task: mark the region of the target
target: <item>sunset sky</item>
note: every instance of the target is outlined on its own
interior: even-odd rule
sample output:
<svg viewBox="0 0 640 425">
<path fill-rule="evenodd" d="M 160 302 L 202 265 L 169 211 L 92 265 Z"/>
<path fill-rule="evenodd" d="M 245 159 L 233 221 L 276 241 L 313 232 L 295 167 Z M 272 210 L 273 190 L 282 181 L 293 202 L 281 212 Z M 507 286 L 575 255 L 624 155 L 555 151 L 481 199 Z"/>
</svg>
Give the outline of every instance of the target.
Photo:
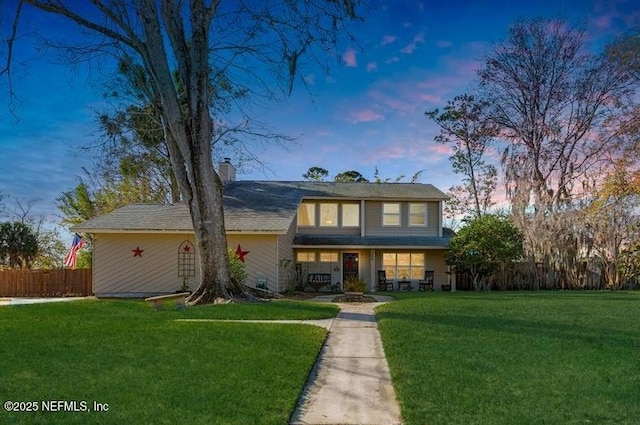
<svg viewBox="0 0 640 425">
<path fill-rule="evenodd" d="M 453 1 L 371 0 L 372 9 L 365 22 L 352 27 L 358 44 L 343 45 L 340 54 L 343 64 L 333 63 L 330 76 L 310 69 L 304 73 L 309 90 L 297 86 L 287 103 L 269 105 L 268 109 L 256 111 L 257 117 L 275 131 L 297 138 L 285 148 L 257 144 L 250 148 L 268 167 L 243 170 L 236 177 L 247 180 L 298 180 L 310 166 L 320 166 L 329 170 L 331 177 L 340 172 L 354 169 L 372 179 L 376 165 L 382 177 L 395 178 L 404 174 L 407 182 L 416 171 L 424 170 L 420 182 L 433 184 L 444 191 L 459 180 L 451 171 L 448 148 L 433 142 L 438 129 L 424 115 L 425 111 L 444 106 L 446 101 L 464 92 L 474 84 L 475 72 L 493 45 L 506 37 L 508 26 L 520 18 L 559 17 L 587 30 L 587 47 L 595 52 L 601 51 L 604 45 L 639 22 L 639 2 L 630 0 Z M 48 30 L 70 38 L 78 34 L 73 26 L 26 11 L 17 42 L 13 86 L 15 94 L 13 114 L 8 107 L 6 79 L 0 82 L 0 194 L 23 199 L 38 199 L 34 212 L 54 218 L 57 213 L 55 198 L 76 185 L 84 167 L 91 168 L 91 157 L 79 148 L 96 141 L 95 113 L 106 106 L 102 97 L 104 76 L 109 73 L 108 64 L 71 66 L 61 63 L 58 55 L 43 49 L 36 33 L 46 35 Z M 0 35 L 4 40 L 8 33 L 8 17 L 5 12 L 0 23 Z M 10 8 L 11 1 L 1 3 Z"/>
</svg>

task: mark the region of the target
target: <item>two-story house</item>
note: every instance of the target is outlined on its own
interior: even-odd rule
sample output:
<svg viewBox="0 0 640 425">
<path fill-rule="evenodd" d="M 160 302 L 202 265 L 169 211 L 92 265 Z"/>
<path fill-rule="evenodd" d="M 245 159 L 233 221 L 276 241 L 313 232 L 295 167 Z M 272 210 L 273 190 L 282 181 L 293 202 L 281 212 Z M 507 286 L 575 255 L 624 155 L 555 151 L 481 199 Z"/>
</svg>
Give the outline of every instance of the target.
<svg viewBox="0 0 640 425">
<path fill-rule="evenodd" d="M 249 285 L 262 286 L 281 292 L 301 284 L 306 285 L 310 276 L 321 276 L 328 281 L 322 289 L 341 288 L 346 277 L 355 275 L 364 278 L 370 291 L 378 291 L 378 271 L 384 269 L 387 279 L 409 281 L 416 290 L 426 270 L 434 271 L 434 290 L 452 282 L 443 258 L 451 235 L 442 227 L 442 210 L 446 195 L 430 184 L 251 181 L 235 181 L 235 171 L 228 161 L 220 165 L 219 173 L 226 179 L 224 190 L 224 207 L 228 244 L 245 263 Z M 173 292 L 185 285 L 194 290 L 198 277 L 198 254 L 187 205 L 182 204 L 134 204 L 76 225 L 73 231 L 93 234 L 93 291 L 99 297 L 139 297 Z"/>
</svg>

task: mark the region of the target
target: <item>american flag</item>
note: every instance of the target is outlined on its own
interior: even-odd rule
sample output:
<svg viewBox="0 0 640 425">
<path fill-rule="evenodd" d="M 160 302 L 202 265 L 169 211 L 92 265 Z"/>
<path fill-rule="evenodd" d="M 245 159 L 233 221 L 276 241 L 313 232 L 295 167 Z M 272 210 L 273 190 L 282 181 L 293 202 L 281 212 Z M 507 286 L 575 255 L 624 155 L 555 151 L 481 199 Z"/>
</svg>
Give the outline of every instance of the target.
<svg viewBox="0 0 640 425">
<path fill-rule="evenodd" d="M 72 269 L 76 269 L 77 257 L 77 253 L 82 247 L 84 243 L 83 239 L 77 232 L 74 236 L 70 249 L 65 258 L 64 262 L 64 266 L 69 267 Z"/>
</svg>

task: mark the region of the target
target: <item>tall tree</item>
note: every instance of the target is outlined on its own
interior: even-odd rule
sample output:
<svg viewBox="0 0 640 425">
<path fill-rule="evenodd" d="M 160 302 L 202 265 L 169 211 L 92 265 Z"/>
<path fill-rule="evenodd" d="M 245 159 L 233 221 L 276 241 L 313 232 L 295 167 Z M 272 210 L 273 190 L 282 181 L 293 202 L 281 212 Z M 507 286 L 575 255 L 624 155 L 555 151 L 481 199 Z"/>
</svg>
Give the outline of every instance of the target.
<svg viewBox="0 0 640 425">
<path fill-rule="evenodd" d="M 173 171 L 183 199 L 188 204 L 200 254 L 201 284 L 191 297 L 192 304 L 217 298 L 244 297 L 245 289 L 231 278 L 223 213 L 223 185 L 213 166 L 213 141 L 217 131 L 210 106 L 213 80 L 219 77 L 238 89 L 247 89 L 247 95 L 272 96 L 279 86 L 285 94 L 290 93 L 303 65 L 302 60 L 305 54 L 318 58 L 320 51 L 334 46 L 347 21 L 356 17 L 357 0 L 293 2 L 284 0 L 273 2 L 234 2 L 195 0 L 188 2 L 164 0 L 140 0 L 136 2 L 117 0 L 106 2 L 95 0 L 90 4 L 52 0 L 21 0 L 18 5 L 29 4 L 41 11 L 62 16 L 104 39 L 101 47 L 121 56 L 123 52 L 141 66 L 149 77 L 148 101 L 159 113 Z M 270 70 L 280 77 L 278 84 L 264 77 Z M 12 49 L 13 36 L 8 48 Z"/>
<path fill-rule="evenodd" d="M 628 74 L 633 81 L 637 92 L 640 87 L 640 27 L 637 27 L 629 32 L 618 38 L 608 45 L 606 49 L 606 57 L 611 62 L 612 66 Z M 617 123 L 617 134 L 624 144 L 625 148 L 624 156 L 627 158 L 632 157 L 637 161 L 640 159 L 640 105 L 636 105 L 625 113 Z"/>
<path fill-rule="evenodd" d="M 38 244 L 36 236 L 28 225 L 19 221 L 9 222 L 0 223 L 0 261 L 12 268 L 30 268 L 33 260 L 36 256 L 38 252 Z"/>
<path fill-rule="evenodd" d="M 9 202 L 5 209 L 8 219 L 7 223 L 13 227 L 5 227 L 5 244 L 9 241 L 15 246 L 23 246 L 19 250 L 26 253 L 19 262 L 24 267 L 44 269 L 58 268 L 62 263 L 65 253 L 65 248 L 54 222 L 44 216 L 34 213 L 34 208 L 39 201 L 33 198 L 29 199 L 18 198 L 7 196 Z M 35 244 L 31 242 L 31 237 L 35 237 Z M 35 247 L 36 253 L 28 252 Z"/>
<path fill-rule="evenodd" d="M 339 182 L 355 182 L 366 183 L 370 181 L 364 177 L 360 172 L 354 170 L 350 170 L 338 174 L 334 177 L 334 181 Z"/>
<path fill-rule="evenodd" d="M 491 117 L 501 130 L 501 137 L 509 141 L 503 155 L 506 182 L 515 213 L 520 217 L 530 205 L 538 214 L 547 214 L 565 206 L 571 199 L 576 180 L 584 176 L 602 157 L 605 152 L 611 152 L 614 148 L 603 124 L 612 114 L 619 113 L 620 100 L 627 94 L 628 80 L 626 75 L 601 57 L 584 53 L 585 32 L 572 28 L 564 22 L 544 20 L 518 22 L 511 27 L 507 38 L 490 53 L 479 73 L 483 95 L 493 106 Z"/>
<path fill-rule="evenodd" d="M 492 139 L 498 134 L 497 126 L 488 117 L 489 103 L 485 100 L 478 99 L 472 95 L 466 94 L 457 96 L 446 105 L 442 111 L 435 109 L 424 114 L 436 122 L 440 128 L 440 133 L 435 137 L 436 142 L 452 145 L 454 153 L 450 158 L 454 173 L 463 175 L 463 185 L 450 188 L 449 192 L 458 213 L 466 215 L 470 213 L 474 217 L 481 217 L 494 203 L 492 197 L 497 181 L 497 171 L 495 166 L 484 161 L 487 148 Z"/>
<path fill-rule="evenodd" d="M 311 166 L 307 171 L 307 172 L 302 175 L 303 179 L 310 181 L 325 181 L 329 174 L 328 170 L 318 166 Z"/>
<path fill-rule="evenodd" d="M 619 68 L 627 72 L 636 80 L 640 83 L 640 27 L 637 27 L 622 36 L 618 37 L 615 41 L 608 45 L 606 49 L 606 55 L 613 64 Z"/>
<path fill-rule="evenodd" d="M 575 216 L 572 212 L 578 191 L 590 176 L 599 172 L 598 168 L 606 157 L 619 155 L 621 146 L 617 134 L 618 122 L 632 103 L 630 96 L 629 76 L 601 55 L 588 54 L 585 49 L 585 33 L 564 22 L 553 20 L 520 21 L 510 28 L 507 38 L 489 54 L 479 72 L 481 95 L 491 104 L 490 117 L 499 128 L 500 138 L 506 142 L 502 157 L 505 182 L 515 221 L 524 233 L 528 264 L 535 273 L 540 286 L 545 288 L 570 286 L 579 274 L 580 261 L 579 236 L 573 227 Z"/>
</svg>

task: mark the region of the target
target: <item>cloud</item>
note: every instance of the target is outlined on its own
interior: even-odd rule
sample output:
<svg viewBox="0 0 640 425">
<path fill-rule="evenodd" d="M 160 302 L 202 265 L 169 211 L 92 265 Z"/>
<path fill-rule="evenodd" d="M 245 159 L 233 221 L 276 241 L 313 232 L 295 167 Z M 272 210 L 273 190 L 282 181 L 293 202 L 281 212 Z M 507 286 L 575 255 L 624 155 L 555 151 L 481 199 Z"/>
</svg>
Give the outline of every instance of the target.
<svg viewBox="0 0 640 425">
<path fill-rule="evenodd" d="M 372 72 L 377 71 L 378 67 L 376 62 L 374 61 L 368 63 L 366 68 L 367 72 Z"/>
<path fill-rule="evenodd" d="M 436 46 L 439 48 L 448 48 L 453 46 L 453 42 L 446 40 L 439 40 L 436 42 Z"/>
<path fill-rule="evenodd" d="M 367 122 L 382 121 L 385 117 L 381 114 L 370 109 L 366 109 L 362 110 L 354 111 L 347 116 L 347 121 L 353 124 L 359 124 L 357 123 Z"/>
<path fill-rule="evenodd" d="M 399 57 L 395 56 L 393 56 L 385 61 L 385 64 L 389 64 L 397 62 L 399 62 Z"/>
<path fill-rule="evenodd" d="M 390 35 L 386 35 L 382 37 L 381 45 L 384 46 L 390 44 L 396 41 L 399 38 L 396 36 Z"/>
<path fill-rule="evenodd" d="M 595 26 L 599 29 L 608 29 L 611 25 L 613 17 L 611 14 L 607 14 L 596 17 L 593 22 Z"/>
<path fill-rule="evenodd" d="M 403 48 L 401 50 L 402 53 L 408 54 L 412 54 L 416 49 L 418 45 L 424 43 L 424 37 L 425 33 L 426 32 L 422 31 L 416 35 L 413 39 L 412 42 L 407 45 Z"/>
<path fill-rule="evenodd" d="M 439 155 L 445 155 L 448 157 L 452 155 L 454 153 L 452 148 L 451 145 L 447 144 L 437 143 L 438 144 L 434 144 L 428 145 L 428 146 L 426 150 L 429 152 Z"/>
<path fill-rule="evenodd" d="M 348 48 L 345 52 L 342 57 L 344 61 L 348 67 L 357 67 L 357 64 L 356 53 L 354 49 Z"/>
<path fill-rule="evenodd" d="M 428 163 L 432 164 L 444 162 L 448 164 L 448 159 L 451 154 L 450 148 L 425 139 L 413 137 L 409 137 L 390 145 L 380 146 L 376 149 L 369 150 L 363 158 L 364 162 L 370 164 L 374 164 L 380 162 L 381 158 L 388 160 L 401 160 L 413 163 L 417 162 L 421 164 Z"/>
<path fill-rule="evenodd" d="M 428 103 L 434 104 L 438 104 L 442 102 L 442 98 L 439 96 L 426 93 L 423 93 L 418 96 L 421 101 Z"/>
</svg>

